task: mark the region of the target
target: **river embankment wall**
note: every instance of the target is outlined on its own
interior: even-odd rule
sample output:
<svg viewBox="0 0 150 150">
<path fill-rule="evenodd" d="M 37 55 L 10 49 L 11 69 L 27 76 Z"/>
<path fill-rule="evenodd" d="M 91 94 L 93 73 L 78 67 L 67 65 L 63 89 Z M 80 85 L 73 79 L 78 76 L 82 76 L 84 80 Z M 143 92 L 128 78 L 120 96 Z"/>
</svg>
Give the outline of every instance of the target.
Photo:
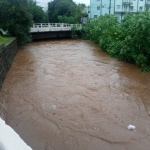
<svg viewBox="0 0 150 150">
<path fill-rule="evenodd" d="M 2 84 L 7 74 L 7 72 L 8 72 L 11 65 L 16 54 L 18 50 L 18 46 L 17 41 L 15 38 L 13 41 L 5 46 L 6 45 L 1 45 L 0 48 L 0 89 L 1 91 Z"/>
<path fill-rule="evenodd" d="M 18 50 L 18 46 L 17 41 L 15 38 L 14 40 L 9 43 L 10 44 L 5 45 L 1 44 L 3 45 L 0 45 L 0 117 L 4 118 L 6 111 L 7 110 L 4 103 L 6 103 L 1 99 L 2 97 L 1 93 L 2 85 L 3 83 L 5 78 L 6 78 L 7 73 L 9 70 L 16 54 Z"/>
</svg>

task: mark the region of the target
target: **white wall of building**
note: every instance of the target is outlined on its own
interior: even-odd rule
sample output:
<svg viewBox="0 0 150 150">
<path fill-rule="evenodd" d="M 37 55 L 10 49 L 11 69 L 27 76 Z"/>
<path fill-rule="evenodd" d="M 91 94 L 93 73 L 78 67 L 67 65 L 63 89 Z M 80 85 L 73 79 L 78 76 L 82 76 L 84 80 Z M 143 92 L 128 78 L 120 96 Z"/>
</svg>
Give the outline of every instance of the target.
<svg viewBox="0 0 150 150">
<path fill-rule="evenodd" d="M 108 13 L 113 14 L 114 10 L 114 0 L 111 0 L 111 2 L 110 4 L 110 0 L 91 0 L 90 3 L 90 18 L 95 18 L 101 15 L 110 14 Z"/>
<path fill-rule="evenodd" d="M 145 8 L 146 0 L 140 1 L 142 0 L 140 0 L 137 6 L 137 11 L 141 11 L 140 12 L 145 10 Z M 142 9 L 141 10 L 141 8 L 142 8 Z"/>
<path fill-rule="evenodd" d="M 101 2 L 97 0 L 95 1 L 91 0 L 90 3 L 90 10 L 89 8 L 90 12 L 90 18 L 98 18 L 96 17 L 100 16 L 100 8 L 98 11 L 98 7 L 102 6 L 101 5 Z"/>
<path fill-rule="evenodd" d="M 118 19 L 119 20 L 123 19 L 126 13 L 126 12 L 130 12 L 134 13 L 139 12 L 143 12 L 146 8 L 146 4 L 149 4 L 149 8 L 150 6 L 150 0 L 90 0 L 90 6 L 89 11 L 90 9 L 89 17 L 91 18 L 95 18 L 102 15 L 109 14 L 115 15 Z"/>
</svg>

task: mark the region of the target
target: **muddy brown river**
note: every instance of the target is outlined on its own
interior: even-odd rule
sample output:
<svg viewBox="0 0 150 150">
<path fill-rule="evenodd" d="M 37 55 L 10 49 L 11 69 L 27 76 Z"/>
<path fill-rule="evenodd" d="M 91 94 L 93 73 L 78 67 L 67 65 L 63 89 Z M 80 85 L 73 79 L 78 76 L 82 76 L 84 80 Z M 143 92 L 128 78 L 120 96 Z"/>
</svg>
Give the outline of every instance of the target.
<svg viewBox="0 0 150 150">
<path fill-rule="evenodd" d="M 8 124 L 23 138 L 25 142 L 35 150 L 150 150 L 150 73 L 141 73 L 140 69 L 134 65 L 119 61 L 109 56 L 95 45 L 88 41 L 78 40 L 52 40 L 50 41 L 43 41 L 30 43 L 20 48 L 20 49 L 16 56 L 13 64 L 6 78 L 1 91 L 1 101 L 6 112 L 5 119 Z M 130 131 L 127 127 L 130 124 L 137 126 L 135 130 Z"/>
</svg>

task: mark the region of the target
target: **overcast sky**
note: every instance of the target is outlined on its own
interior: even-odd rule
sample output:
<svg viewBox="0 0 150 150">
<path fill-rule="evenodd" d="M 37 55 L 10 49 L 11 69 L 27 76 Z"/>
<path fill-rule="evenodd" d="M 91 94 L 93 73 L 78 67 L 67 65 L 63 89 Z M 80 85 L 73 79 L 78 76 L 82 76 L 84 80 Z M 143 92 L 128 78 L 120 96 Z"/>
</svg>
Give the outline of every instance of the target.
<svg viewBox="0 0 150 150">
<path fill-rule="evenodd" d="M 90 5 L 90 0 L 73 0 L 74 2 L 79 3 L 85 3 L 86 5 Z"/>
</svg>

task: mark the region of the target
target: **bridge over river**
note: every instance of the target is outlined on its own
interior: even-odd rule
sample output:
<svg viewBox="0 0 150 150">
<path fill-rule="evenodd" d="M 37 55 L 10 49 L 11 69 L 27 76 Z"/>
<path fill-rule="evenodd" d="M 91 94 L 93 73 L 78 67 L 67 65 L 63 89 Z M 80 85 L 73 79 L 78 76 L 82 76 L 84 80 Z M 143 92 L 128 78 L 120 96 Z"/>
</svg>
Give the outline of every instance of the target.
<svg viewBox="0 0 150 150">
<path fill-rule="evenodd" d="M 134 65 L 119 61 L 110 57 L 97 46 L 89 41 L 79 40 L 50 40 L 34 42 L 21 46 L 8 73 L 0 93 L 0 102 L 3 102 L 3 106 L 6 110 L 5 121 L 23 138 L 25 142 L 35 150 L 150 150 L 150 73 L 143 73 Z M 131 131 L 126 127 L 130 124 L 136 126 L 136 129 Z"/>
<path fill-rule="evenodd" d="M 36 23 L 35 25 L 34 23 L 30 30 L 30 34 L 31 34 L 33 39 L 44 39 L 48 38 L 61 37 L 71 37 L 72 29 L 74 26 L 78 32 L 79 31 L 82 29 L 82 25 L 80 24 L 76 24 L 60 23 Z"/>
</svg>

